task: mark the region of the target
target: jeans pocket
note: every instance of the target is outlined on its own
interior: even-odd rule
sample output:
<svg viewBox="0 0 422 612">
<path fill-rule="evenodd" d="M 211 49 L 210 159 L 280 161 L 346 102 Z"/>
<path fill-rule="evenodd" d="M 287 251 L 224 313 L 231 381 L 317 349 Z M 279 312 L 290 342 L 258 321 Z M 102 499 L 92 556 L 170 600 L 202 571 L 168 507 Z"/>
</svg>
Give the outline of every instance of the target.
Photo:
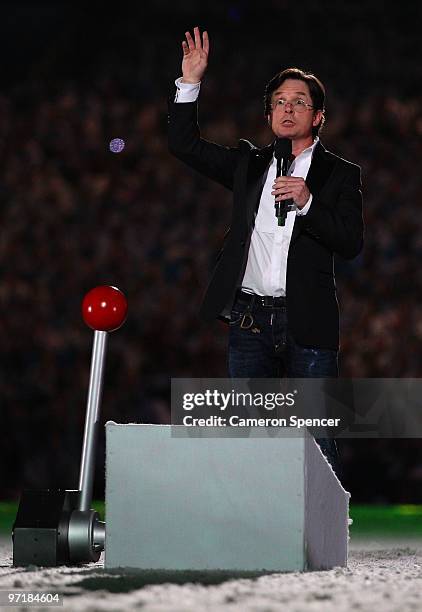
<svg viewBox="0 0 422 612">
<path fill-rule="evenodd" d="M 248 330 L 253 326 L 254 322 L 255 316 L 249 305 L 240 305 L 236 304 L 233 308 L 231 312 L 230 320 L 229 325 L 233 327 L 238 326 L 243 330 Z"/>
</svg>

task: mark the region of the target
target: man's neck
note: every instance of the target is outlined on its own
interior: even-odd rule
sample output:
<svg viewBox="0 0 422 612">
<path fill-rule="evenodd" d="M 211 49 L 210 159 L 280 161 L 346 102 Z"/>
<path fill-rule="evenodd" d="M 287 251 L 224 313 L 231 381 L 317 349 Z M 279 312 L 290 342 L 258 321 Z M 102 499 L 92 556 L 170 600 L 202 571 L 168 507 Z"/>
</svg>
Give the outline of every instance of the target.
<svg viewBox="0 0 422 612">
<path fill-rule="evenodd" d="M 296 157 L 297 157 L 306 149 L 313 145 L 313 140 L 312 136 L 306 139 L 294 140 L 292 142 L 292 154 Z"/>
</svg>

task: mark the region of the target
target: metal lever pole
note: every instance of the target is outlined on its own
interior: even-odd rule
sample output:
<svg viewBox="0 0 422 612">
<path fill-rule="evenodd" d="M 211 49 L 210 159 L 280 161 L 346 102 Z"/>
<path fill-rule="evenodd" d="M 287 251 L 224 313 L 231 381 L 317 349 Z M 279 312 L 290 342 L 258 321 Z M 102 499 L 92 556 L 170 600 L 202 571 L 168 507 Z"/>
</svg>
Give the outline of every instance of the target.
<svg viewBox="0 0 422 612">
<path fill-rule="evenodd" d="M 95 465 L 95 456 L 98 430 L 100 406 L 102 394 L 105 360 L 108 336 L 108 332 L 95 330 L 94 336 L 87 403 L 83 444 L 80 469 L 79 482 L 80 497 L 78 507 L 79 511 L 89 511 L 92 500 Z"/>
</svg>

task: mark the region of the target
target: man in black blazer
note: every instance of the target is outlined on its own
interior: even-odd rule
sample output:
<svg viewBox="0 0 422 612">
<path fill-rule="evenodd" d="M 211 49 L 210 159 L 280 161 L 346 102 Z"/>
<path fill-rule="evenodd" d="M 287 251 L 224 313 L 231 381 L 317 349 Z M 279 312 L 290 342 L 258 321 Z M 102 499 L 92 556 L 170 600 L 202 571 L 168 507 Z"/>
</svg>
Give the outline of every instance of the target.
<svg viewBox="0 0 422 612">
<path fill-rule="evenodd" d="M 209 35 L 195 27 L 193 38 L 188 31 L 183 42 L 182 77 L 176 80 L 176 97 L 169 105 L 169 147 L 171 152 L 190 166 L 233 191 L 232 218 L 201 308 L 201 315 L 206 320 L 221 318 L 229 322 L 229 376 L 234 377 L 257 378 L 285 375 L 292 377 L 338 377 L 339 315 L 335 285 L 333 259 L 334 252 L 347 260 L 358 256 L 363 244 L 363 228 L 360 168 L 326 150 L 319 140 L 318 133 L 324 122 L 325 89 L 318 78 L 297 68 L 283 70 L 267 84 L 265 95 L 265 116 L 275 137 L 292 140 L 292 152 L 288 175 L 276 177 L 275 142 L 261 149 L 242 139 L 236 148 L 224 147 L 201 138 L 197 118 L 197 102 L 201 80 L 207 67 L 209 51 Z M 336 460 L 336 444 L 329 440 L 318 440 L 332 465 Z M 280 226 L 275 216 L 274 199 L 287 205 L 285 225 Z"/>
</svg>

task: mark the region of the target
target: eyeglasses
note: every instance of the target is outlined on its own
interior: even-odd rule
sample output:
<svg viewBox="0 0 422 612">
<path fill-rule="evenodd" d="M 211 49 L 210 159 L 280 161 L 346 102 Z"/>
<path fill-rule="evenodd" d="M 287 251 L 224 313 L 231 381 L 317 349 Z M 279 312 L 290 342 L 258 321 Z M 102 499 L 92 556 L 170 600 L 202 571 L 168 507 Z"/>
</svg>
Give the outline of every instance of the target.
<svg viewBox="0 0 422 612">
<path fill-rule="evenodd" d="M 270 107 L 273 111 L 277 108 L 285 108 L 289 104 L 294 111 L 300 112 L 304 112 L 308 109 L 313 109 L 314 107 L 307 103 L 303 99 L 299 98 L 288 101 L 282 98 L 276 100 L 270 104 Z"/>
</svg>

